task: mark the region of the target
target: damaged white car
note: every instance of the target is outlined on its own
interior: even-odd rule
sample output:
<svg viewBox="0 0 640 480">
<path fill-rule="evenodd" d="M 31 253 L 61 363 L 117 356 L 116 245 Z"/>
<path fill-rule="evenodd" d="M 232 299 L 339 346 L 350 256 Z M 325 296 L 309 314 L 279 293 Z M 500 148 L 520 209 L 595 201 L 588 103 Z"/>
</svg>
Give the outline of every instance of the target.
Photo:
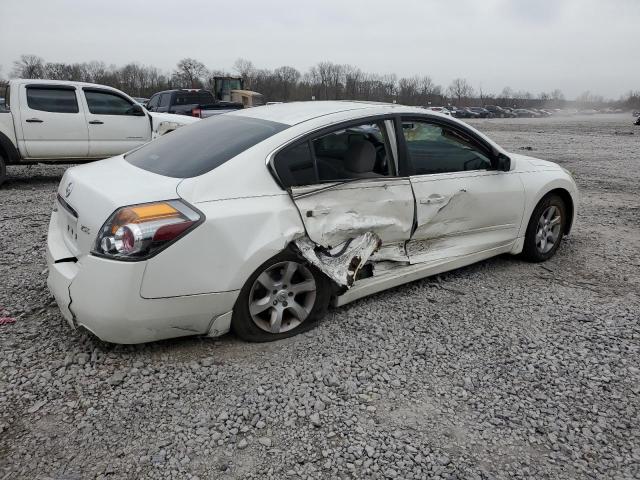
<svg viewBox="0 0 640 480">
<path fill-rule="evenodd" d="M 564 235 L 570 232 L 576 213 L 577 188 L 570 174 L 554 163 L 506 152 L 481 133 L 456 119 L 418 108 L 353 102 L 302 102 L 247 109 L 197 122 L 122 156 L 69 169 L 60 184 L 48 236 L 49 285 L 67 322 L 74 328 L 84 328 L 107 342 L 137 343 L 187 335 L 221 336 L 232 328 L 241 338 L 252 341 L 276 340 L 306 330 L 322 317 L 331 303 L 338 306 L 385 289 L 504 253 L 519 254 L 532 261 L 543 261 L 554 255 Z"/>
</svg>

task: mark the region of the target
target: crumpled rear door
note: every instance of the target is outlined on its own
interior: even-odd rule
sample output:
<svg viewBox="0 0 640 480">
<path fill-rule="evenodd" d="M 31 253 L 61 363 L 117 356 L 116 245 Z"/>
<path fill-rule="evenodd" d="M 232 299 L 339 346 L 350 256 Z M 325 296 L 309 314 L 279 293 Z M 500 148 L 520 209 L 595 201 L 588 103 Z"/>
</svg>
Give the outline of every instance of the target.
<svg viewBox="0 0 640 480">
<path fill-rule="evenodd" d="M 316 244 L 326 248 L 332 248 L 367 232 L 375 233 L 380 239 L 383 245 L 408 241 L 410 237 L 414 218 L 414 198 L 409 178 L 376 178 L 358 180 L 337 184 L 312 185 L 300 187 L 292 187 L 292 196 L 303 221 L 309 238 Z"/>
</svg>

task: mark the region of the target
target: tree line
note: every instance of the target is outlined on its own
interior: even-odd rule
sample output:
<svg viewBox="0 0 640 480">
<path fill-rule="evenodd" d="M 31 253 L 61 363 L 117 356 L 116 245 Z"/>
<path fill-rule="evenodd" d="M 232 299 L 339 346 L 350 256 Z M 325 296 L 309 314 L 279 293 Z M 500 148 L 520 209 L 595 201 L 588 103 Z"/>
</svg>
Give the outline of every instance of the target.
<svg viewBox="0 0 640 480">
<path fill-rule="evenodd" d="M 467 79 L 456 78 L 446 87 L 437 84 L 427 75 L 398 78 L 395 74 L 380 74 L 366 72 L 355 66 L 323 61 L 302 72 L 292 66 L 282 66 L 272 70 L 256 68 L 250 60 L 239 59 L 234 63 L 232 75 L 241 76 L 244 80 L 244 88 L 256 91 L 264 95 L 266 101 L 326 100 L 357 100 L 391 102 L 409 105 L 478 105 L 491 104 L 523 107 L 532 106 L 563 107 L 566 103 L 564 94 L 558 89 L 537 94 L 505 87 L 501 92 L 494 94 L 473 87 Z M 15 78 L 47 79 L 81 81 L 112 86 L 136 97 L 148 97 L 158 91 L 177 88 L 212 88 L 213 77 L 231 75 L 224 71 L 207 68 L 202 62 L 191 58 L 185 58 L 179 61 L 173 71 L 165 72 L 156 67 L 132 63 L 120 67 L 97 61 L 77 63 L 65 63 L 47 62 L 37 55 L 22 55 L 14 64 L 10 75 Z M 576 101 L 581 104 L 599 106 L 609 104 L 600 96 L 585 92 Z M 629 108 L 640 108 L 640 92 L 630 92 L 616 104 Z"/>
</svg>

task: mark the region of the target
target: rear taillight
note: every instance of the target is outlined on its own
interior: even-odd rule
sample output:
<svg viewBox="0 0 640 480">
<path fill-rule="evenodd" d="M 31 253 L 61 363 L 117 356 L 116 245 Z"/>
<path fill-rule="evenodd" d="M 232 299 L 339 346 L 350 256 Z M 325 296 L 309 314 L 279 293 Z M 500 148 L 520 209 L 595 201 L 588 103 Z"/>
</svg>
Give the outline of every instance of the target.
<svg viewBox="0 0 640 480">
<path fill-rule="evenodd" d="M 193 108 L 191 112 L 191 113 L 193 117 L 201 118 L 202 113 L 200 108 Z"/>
<path fill-rule="evenodd" d="M 182 201 L 178 200 L 164 201 L 123 207 L 115 211 L 102 227 L 96 241 L 93 253 L 117 259 L 128 260 L 140 260 L 152 256 L 168 246 L 199 224 L 203 219 L 202 215 Z"/>
</svg>

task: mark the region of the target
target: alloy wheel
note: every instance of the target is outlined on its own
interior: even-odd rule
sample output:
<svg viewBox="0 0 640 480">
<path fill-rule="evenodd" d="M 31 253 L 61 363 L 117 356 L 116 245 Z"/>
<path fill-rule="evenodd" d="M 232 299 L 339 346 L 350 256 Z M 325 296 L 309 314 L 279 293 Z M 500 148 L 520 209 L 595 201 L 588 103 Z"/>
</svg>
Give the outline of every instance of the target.
<svg viewBox="0 0 640 480">
<path fill-rule="evenodd" d="M 286 332 L 295 328 L 305 321 L 315 305 L 317 285 L 312 273 L 305 265 L 294 261 L 285 261 L 269 266 L 258 276 L 251 288 L 249 298 L 249 310 L 253 323 L 263 330 L 274 334 Z"/>
<path fill-rule="evenodd" d="M 540 253 L 545 254 L 552 250 L 560 238 L 561 228 L 562 222 L 561 211 L 556 205 L 549 205 L 543 212 L 538 222 L 536 234 L 536 247 Z"/>
</svg>

